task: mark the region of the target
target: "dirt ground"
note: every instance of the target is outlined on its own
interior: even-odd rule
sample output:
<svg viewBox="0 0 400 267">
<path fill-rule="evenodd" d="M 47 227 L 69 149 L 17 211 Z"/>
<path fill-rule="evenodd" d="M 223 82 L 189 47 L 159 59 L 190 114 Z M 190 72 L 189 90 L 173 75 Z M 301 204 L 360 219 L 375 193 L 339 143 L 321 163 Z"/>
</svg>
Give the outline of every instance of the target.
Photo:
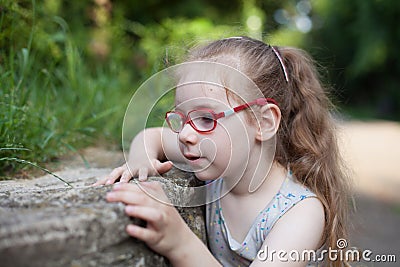
<svg viewBox="0 0 400 267">
<path fill-rule="evenodd" d="M 400 165 L 400 123 L 382 121 L 370 122 L 351 121 L 340 123 L 339 133 L 341 150 L 350 170 L 350 175 L 353 180 L 354 211 L 350 214 L 351 226 L 349 246 L 354 246 L 364 251 L 368 249 L 372 251 L 371 258 L 383 254 L 396 256 L 397 262 L 388 263 L 368 262 L 355 263 L 351 266 L 400 266 L 400 173 L 398 169 Z M 103 167 L 112 168 L 118 166 L 124 162 L 123 153 L 97 147 L 83 149 L 82 153 L 90 167 Z M 52 165 L 57 169 L 64 165 L 71 168 L 84 166 L 83 159 L 75 155 L 62 159 L 59 165 Z"/>
</svg>

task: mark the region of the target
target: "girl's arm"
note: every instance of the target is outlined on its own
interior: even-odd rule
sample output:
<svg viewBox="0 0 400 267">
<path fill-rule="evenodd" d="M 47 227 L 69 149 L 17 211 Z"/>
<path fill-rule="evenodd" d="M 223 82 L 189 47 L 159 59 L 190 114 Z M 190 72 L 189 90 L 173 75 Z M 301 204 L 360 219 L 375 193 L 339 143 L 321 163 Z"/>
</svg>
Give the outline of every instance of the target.
<svg viewBox="0 0 400 267">
<path fill-rule="evenodd" d="M 302 201 L 293 207 L 283 216 L 278 220 L 271 231 L 266 238 L 264 242 L 258 257 L 252 262 L 251 267 L 272 266 L 303 267 L 307 266 L 308 258 L 303 258 L 303 254 L 307 256 L 309 254 L 302 251 L 308 250 L 312 255 L 312 251 L 316 251 L 321 245 L 321 239 L 324 231 L 325 221 L 324 209 L 321 201 L 313 196 Z"/>
<path fill-rule="evenodd" d="M 158 127 L 153 128 L 149 128 L 142 131 L 133 139 L 131 144 L 127 163 L 114 169 L 108 176 L 103 179 L 98 181 L 93 185 L 111 184 L 120 178 L 120 182 L 127 182 L 134 176 L 138 176 L 140 180 L 146 180 L 148 175 L 154 175 L 164 173 L 171 169 L 173 161 L 183 162 L 184 159 L 179 150 L 177 134 L 173 132 L 168 128 Z"/>
<path fill-rule="evenodd" d="M 193 233 L 175 208 L 169 202 L 159 182 L 139 182 L 138 184 L 126 183 L 120 183 L 115 185 L 112 192 L 107 194 L 107 200 L 111 202 L 122 202 L 126 204 L 125 213 L 129 216 L 139 218 L 147 222 L 146 227 L 131 224 L 126 227 L 127 233 L 131 236 L 139 239 L 145 242 L 154 251 L 168 258 L 173 266 L 221 266 L 209 251 L 205 244 Z"/>
</svg>

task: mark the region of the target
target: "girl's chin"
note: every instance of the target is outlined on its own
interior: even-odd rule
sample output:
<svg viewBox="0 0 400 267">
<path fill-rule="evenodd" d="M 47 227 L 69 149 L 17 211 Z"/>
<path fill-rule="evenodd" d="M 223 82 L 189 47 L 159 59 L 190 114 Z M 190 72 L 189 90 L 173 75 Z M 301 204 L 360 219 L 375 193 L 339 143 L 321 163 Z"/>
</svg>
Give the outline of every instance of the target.
<svg viewBox="0 0 400 267">
<path fill-rule="evenodd" d="M 221 174 L 212 173 L 206 169 L 202 170 L 197 170 L 199 171 L 194 170 L 194 175 L 195 175 L 197 179 L 207 182 L 208 181 L 212 181 L 217 179 L 220 178 Z"/>
</svg>

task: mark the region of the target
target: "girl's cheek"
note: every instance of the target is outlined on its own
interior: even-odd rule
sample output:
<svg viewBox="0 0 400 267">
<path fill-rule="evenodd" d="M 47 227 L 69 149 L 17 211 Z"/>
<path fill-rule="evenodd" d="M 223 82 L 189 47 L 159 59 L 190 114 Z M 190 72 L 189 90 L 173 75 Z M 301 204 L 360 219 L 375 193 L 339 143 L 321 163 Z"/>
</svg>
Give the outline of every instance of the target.
<svg viewBox="0 0 400 267">
<path fill-rule="evenodd" d="M 231 135 L 225 130 L 222 132 L 220 132 L 216 139 L 214 139 L 215 143 L 214 144 L 214 154 L 215 160 L 219 162 L 222 166 L 226 166 L 227 164 L 231 159 L 232 154 L 232 150 L 235 145 Z"/>
<path fill-rule="evenodd" d="M 199 149 L 201 154 L 203 155 L 207 155 L 208 158 L 213 159 L 216 157 L 218 150 L 218 144 L 220 144 L 221 143 L 219 139 L 220 138 L 212 138 L 211 136 L 209 137 L 202 138 L 199 144 Z"/>
</svg>

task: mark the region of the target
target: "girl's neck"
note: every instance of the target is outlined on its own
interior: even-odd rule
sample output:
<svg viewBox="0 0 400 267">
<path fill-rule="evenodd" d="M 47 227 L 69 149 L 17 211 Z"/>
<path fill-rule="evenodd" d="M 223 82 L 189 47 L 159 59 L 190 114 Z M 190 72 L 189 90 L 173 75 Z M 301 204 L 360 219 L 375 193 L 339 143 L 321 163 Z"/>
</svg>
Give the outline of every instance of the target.
<svg viewBox="0 0 400 267">
<path fill-rule="evenodd" d="M 230 194 L 240 196 L 245 196 L 250 195 L 254 193 L 262 193 L 266 190 L 270 190 L 274 188 L 279 188 L 281 184 L 285 178 L 287 174 L 287 169 L 271 159 L 271 155 L 266 155 L 269 153 L 261 152 L 266 150 L 260 148 L 259 151 L 260 153 L 252 153 L 252 155 L 258 155 L 254 161 L 250 158 L 246 169 L 238 183 L 236 179 L 224 178 L 224 192 L 232 188 L 229 192 Z M 268 162 L 272 162 L 269 165 Z"/>
</svg>

